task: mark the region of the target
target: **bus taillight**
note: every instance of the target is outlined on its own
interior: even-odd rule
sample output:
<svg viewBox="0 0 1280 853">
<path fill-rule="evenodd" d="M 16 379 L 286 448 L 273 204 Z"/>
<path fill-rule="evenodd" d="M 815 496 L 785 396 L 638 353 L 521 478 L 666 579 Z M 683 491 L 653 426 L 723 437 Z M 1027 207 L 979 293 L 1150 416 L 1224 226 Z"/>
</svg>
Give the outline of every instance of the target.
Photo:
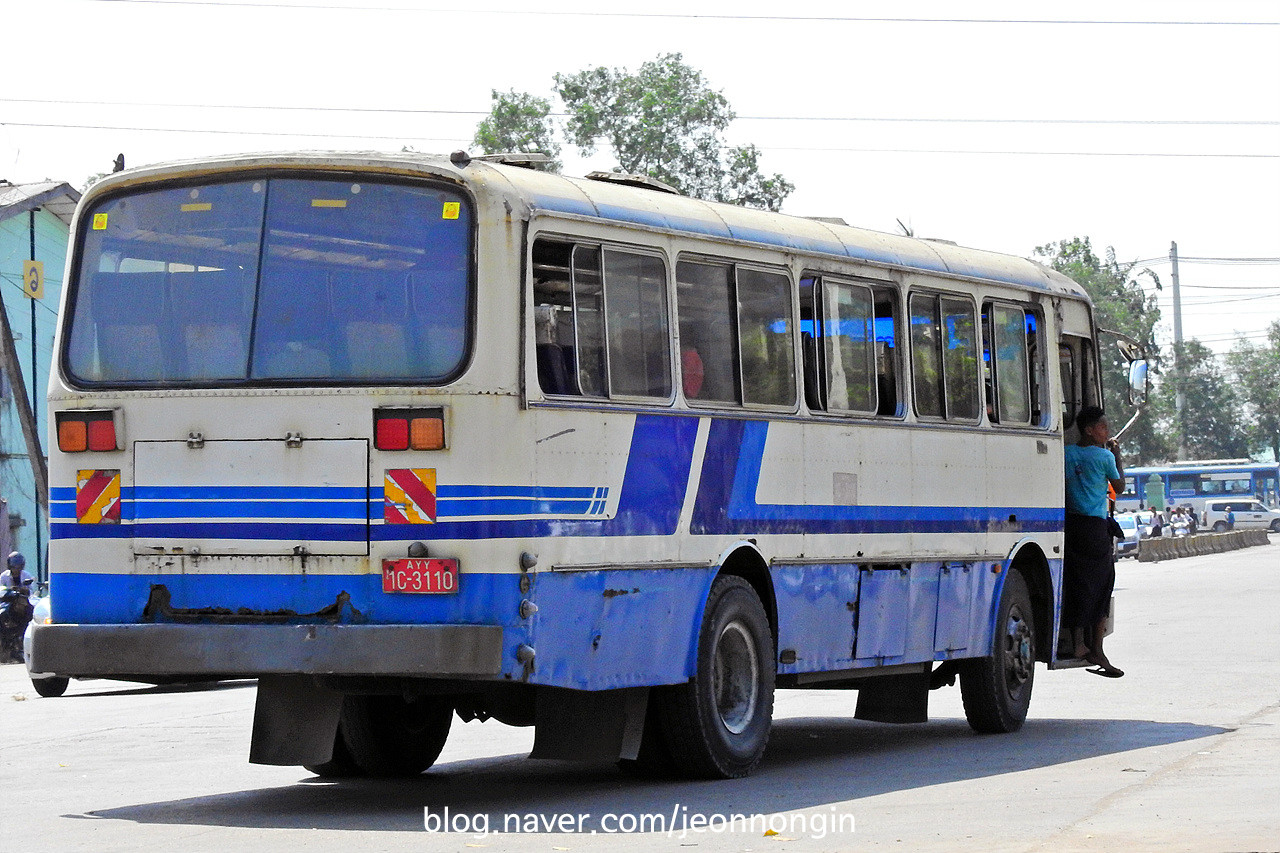
<svg viewBox="0 0 1280 853">
<path fill-rule="evenodd" d="M 106 452 L 118 450 L 119 446 L 114 414 L 112 411 L 73 411 L 55 413 L 59 449 L 63 452 Z"/>
<path fill-rule="evenodd" d="M 444 449 L 445 445 L 444 420 L 442 408 L 427 409 L 380 409 L 374 411 L 374 426 L 375 448 L 388 451 L 411 450 L 427 451 Z"/>
</svg>

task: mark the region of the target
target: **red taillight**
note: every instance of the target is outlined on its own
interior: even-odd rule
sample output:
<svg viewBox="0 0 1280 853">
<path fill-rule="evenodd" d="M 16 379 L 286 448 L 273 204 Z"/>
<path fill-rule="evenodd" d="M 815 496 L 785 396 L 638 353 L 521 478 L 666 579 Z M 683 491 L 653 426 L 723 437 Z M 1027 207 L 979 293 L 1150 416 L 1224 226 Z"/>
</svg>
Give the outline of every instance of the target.
<svg viewBox="0 0 1280 853">
<path fill-rule="evenodd" d="M 93 451 L 112 451 L 117 449 L 114 421 L 110 419 L 89 421 L 87 430 L 88 450 Z"/>
<path fill-rule="evenodd" d="M 380 450 L 417 450 L 426 451 L 442 449 L 446 446 L 443 409 L 397 409 L 375 410 L 374 415 L 375 437 L 375 447 Z"/>
<path fill-rule="evenodd" d="M 379 450 L 406 450 L 409 446 L 409 423 L 407 418 L 387 417 L 381 417 L 376 420 L 375 445 Z"/>
<path fill-rule="evenodd" d="M 59 449 L 63 452 L 73 453 L 86 451 L 107 452 L 119 449 L 114 413 L 110 411 L 70 411 L 55 413 L 58 443 Z"/>
</svg>

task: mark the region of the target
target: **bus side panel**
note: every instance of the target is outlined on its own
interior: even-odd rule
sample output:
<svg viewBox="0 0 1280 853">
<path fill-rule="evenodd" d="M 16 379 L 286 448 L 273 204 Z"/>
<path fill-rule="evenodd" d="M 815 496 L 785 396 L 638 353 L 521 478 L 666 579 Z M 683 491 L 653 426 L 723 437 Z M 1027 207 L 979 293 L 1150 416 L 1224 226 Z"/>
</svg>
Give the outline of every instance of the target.
<svg viewBox="0 0 1280 853">
<path fill-rule="evenodd" d="M 540 573 L 533 583 L 539 609 L 534 618 L 530 636 L 537 653 L 535 670 L 529 679 L 533 683 L 585 690 L 594 690 L 679 683 L 693 677 L 702 611 L 716 570 L 711 567 L 668 569 L 625 569 Z"/>
<path fill-rule="evenodd" d="M 859 571 L 855 565 L 775 566 L 771 570 L 778 616 L 779 674 L 829 671 L 849 668 L 854 665 L 853 650 L 858 597 Z"/>
</svg>

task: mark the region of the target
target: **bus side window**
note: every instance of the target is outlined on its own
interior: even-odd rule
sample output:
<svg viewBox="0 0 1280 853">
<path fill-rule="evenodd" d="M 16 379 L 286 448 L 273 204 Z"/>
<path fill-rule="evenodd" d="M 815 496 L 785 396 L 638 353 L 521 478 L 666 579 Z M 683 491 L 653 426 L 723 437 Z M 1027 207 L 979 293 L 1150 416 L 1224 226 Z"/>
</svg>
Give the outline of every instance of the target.
<svg viewBox="0 0 1280 853">
<path fill-rule="evenodd" d="M 607 398 L 617 396 L 670 398 L 672 381 L 665 264 L 657 256 L 539 239 L 533 249 L 535 347 L 540 388 L 547 394 Z"/>
<path fill-rule="evenodd" d="M 923 417 L 970 421 L 978 419 L 978 363 L 976 325 L 972 304 L 966 298 L 917 293 L 912 295 L 910 301 L 910 319 L 914 389 L 917 411 Z"/>
<path fill-rule="evenodd" d="M 794 404 L 796 394 L 791 291 L 788 277 L 782 274 L 743 268 L 738 268 L 737 275 L 738 326 L 740 346 L 743 399 L 745 403 L 788 408 Z"/>
<path fill-rule="evenodd" d="M 879 390 L 881 379 L 877 366 L 878 350 L 875 295 L 869 286 L 826 279 L 805 278 L 802 282 L 802 335 L 805 362 L 806 400 L 811 409 L 870 414 L 880 411 Z"/>
<path fill-rule="evenodd" d="M 1080 407 L 1078 403 L 1075 363 L 1072 347 L 1065 342 L 1059 345 L 1059 367 L 1063 404 L 1063 414 L 1062 425 L 1064 430 L 1070 427 L 1074 421 L 1075 414 Z"/>
<path fill-rule="evenodd" d="M 988 303 L 984 305 L 983 322 L 985 361 L 985 382 L 988 404 L 988 414 L 992 422 L 1010 425 L 1027 425 L 1033 423 L 1033 386 L 1032 367 L 1034 356 L 1034 318 L 1018 307 Z"/>
<path fill-rule="evenodd" d="M 669 398 L 672 388 L 670 349 L 671 345 L 667 303 L 666 267 L 659 257 L 607 249 L 604 253 L 604 282 L 607 306 L 607 331 L 609 342 L 610 395 Z"/>
<path fill-rule="evenodd" d="M 898 352 L 896 346 L 896 304 L 896 292 L 888 288 L 876 288 L 874 293 L 875 299 L 874 317 L 875 329 L 878 407 L 877 415 L 896 416 L 901 414 L 899 400 L 899 381 Z"/>
<path fill-rule="evenodd" d="M 742 401 L 739 390 L 735 308 L 731 265 L 682 261 L 677 264 L 677 307 L 683 363 L 691 363 L 694 353 L 703 371 L 702 383 L 693 396 L 700 401 L 735 403 Z"/>
</svg>

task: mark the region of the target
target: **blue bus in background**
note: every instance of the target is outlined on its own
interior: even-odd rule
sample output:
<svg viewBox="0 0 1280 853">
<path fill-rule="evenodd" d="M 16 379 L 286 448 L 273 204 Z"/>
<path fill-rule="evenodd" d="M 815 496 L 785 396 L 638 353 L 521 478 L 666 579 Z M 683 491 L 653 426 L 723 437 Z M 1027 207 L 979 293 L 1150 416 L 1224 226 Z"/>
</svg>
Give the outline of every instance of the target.
<svg viewBox="0 0 1280 853">
<path fill-rule="evenodd" d="M 1205 500 L 1228 498 L 1254 498 L 1273 508 L 1280 504 L 1280 467 L 1275 462 L 1261 463 L 1246 459 L 1231 460 L 1191 460 L 1160 466 L 1135 467 L 1127 469 L 1125 491 L 1117 497 L 1116 507 L 1119 511 L 1190 505 L 1197 514 L 1203 513 Z M 1156 495 L 1163 501 L 1163 506 L 1156 505 Z"/>
</svg>

